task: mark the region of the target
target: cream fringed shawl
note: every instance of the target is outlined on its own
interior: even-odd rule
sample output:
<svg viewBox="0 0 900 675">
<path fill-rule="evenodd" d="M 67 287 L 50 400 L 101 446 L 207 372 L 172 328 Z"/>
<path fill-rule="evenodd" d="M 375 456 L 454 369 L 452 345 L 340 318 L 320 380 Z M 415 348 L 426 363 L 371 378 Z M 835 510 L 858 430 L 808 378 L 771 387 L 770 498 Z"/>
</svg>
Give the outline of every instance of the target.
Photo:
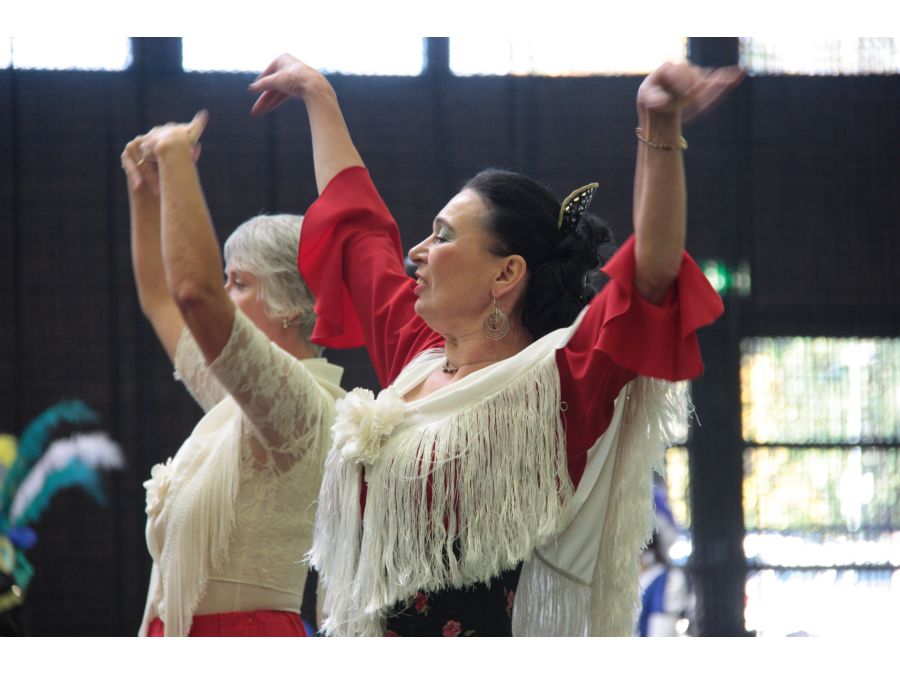
<svg viewBox="0 0 900 675">
<path fill-rule="evenodd" d="M 526 563 L 515 602 L 514 630 L 518 634 L 631 634 L 638 599 L 637 553 L 649 537 L 652 520 L 651 457 L 619 450 L 623 442 L 649 435 L 652 430 L 643 423 L 643 386 L 625 388 L 619 398 L 613 423 L 589 454 L 588 467 L 576 493 L 567 470 L 565 433 L 555 351 L 567 342 L 579 322 L 547 335 L 516 355 L 407 405 L 401 396 L 443 363 L 443 351 L 426 351 L 407 366 L 394 383 L 375 399 L 370 391 L 356 389 L 339 404 L 333 446 L 327 460 L 320 495 L 311 561 L 320 571 L 325 589 L 325 631 L 331 635 L 382 635 L 388 611 L 417 592 L 473 585 L 549 550 L 551 559 L 562 550 L 559 563 L 580 571 L 585 553 L 592 573 L 584 579 L 558 565 Z M 608 488 L 591 500 L 591 489 L 603 481 L 610 456 L 616 469 L 615 504 L 607 513 Z M 364 467 L 367 486 L 364 515 L 359 504 Z M 602 448 L 606 438 L 618 440 Z M 590 527 L 578 529 L 579 519 Z"/>
<path fill-rule="evenodd" d="M 171 461 L 153 467 L 147 487 L 147 544 L 154 562 L 140 634 L 145 634 L 152 618 L 161 618 L 167 635 L 187 635 L 195 612 L 207 613 L 299 607 L 306 570 L 299 562 L 311 546 L 314 506 L 334 420 L 334 399 L 343 395 L 339 385 L 341 369 L 321 359 L 298 360 L 270 341 L 244 314 L 237 310 L 231 336 L 218 358 L 207 367 L 199 348 L 187 329 L 182 332 L 175 358 L 177 374 L 206 413 Z"/>
<path fill-rule="evenodd" d="M 639 377 L 624 388 L 616 401 L 616 409 L 610 426 L 589 451 L 587 466 L 569 508 L 565 524 L 554 539 L 538 549 L 524 563 L 517 592 L 513 617 L 514 635 L 585 636 L 632 636 L 641 607 L 638 555 L 649 539 L 654 525 L 654 506 L 652 496 L 652 473 L 661 472 L 664 450 L 678 439 L 688 414 L 687 388 L 685 384 Z"/>
<path fill-rule="evenodd" d="M 167 507 L 165 538 L 167 545 L 161 550 L 152 552 L 154 563 L 142 631 L 146 631 L 151 599 L 157 594 L 158 579 L 162 579 L 165 589 L 164 600 L 159 612 L 164 622 L 167 635 L 187 635 L 193 615 L 211 571 L 220 571 L 227 557 L 229 536 L 235 519 L 234 507 L 239 483 L 240 431 L 241 418 L 240 409 L 234 399 L 227 397 L 206 414 L 171 464 L 155 466 L 148 490 L 148 514 L 156 505 L 149 502 L 150 498 Z M 217 452 L 208 452 L 209 447 L 217 448 Z M 148 543 L 153 542 L 155 537 L 148 536 Z M 147 527 L 153 527 L 151 518 Z"/>
</svg>

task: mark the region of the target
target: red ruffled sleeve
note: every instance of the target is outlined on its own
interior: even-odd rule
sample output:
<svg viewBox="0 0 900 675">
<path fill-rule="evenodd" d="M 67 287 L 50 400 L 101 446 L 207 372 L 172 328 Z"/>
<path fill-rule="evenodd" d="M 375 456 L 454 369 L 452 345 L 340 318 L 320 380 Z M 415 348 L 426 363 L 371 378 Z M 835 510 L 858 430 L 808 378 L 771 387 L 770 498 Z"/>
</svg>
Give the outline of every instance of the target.
<svg viewBox="0 0 900 675">
<path fill-rule="evenodd" d="M 691 257 L 684 252 L 678 277 L 663 303 L 658 306 L 646 301 L 635 288 L 633 283 L 635 271 L 634 238 L 630 237 L 603 269 L 611 280 L 594 301 L 577 333 L 594 336 L 592 349 L 603 352 L 619 365 L 641 375 L 675 381 L 694 378 L 702 374 L 703 366 L 695 330 L 714 322 L 723 311 L 722 301 Z"/>
<path fill-rule="evenodd" d="M 715 321 L 723 311 L 722 301 L 691 257 L 684 252 L 679 274 L 663 303 L 657 306 L 644 299 L 634 287 L 634 237 L 629 237 L 603 269 L 611 279 L 593 300 L 569 343 L 557 353 L 566 423 L 570 473 L 576 485 L 583 472 L 587 451 L 607 428 L 612 416 L 614 401 L 623 386 L 638 374 L 673 381 L 695 378 L 704 372 L 696 333 L 698 329 Z"/>
<path fill-rule="evenodd" d="M 415 313 L 414 281 L 405 273 L 402 248 L 397 225 L 376 190 L 365 167 L 357 166 L 346 169 L 333 178 L 308 210 L 303 222 L 298 257 L 299 271 L 316 298 L 317 320 L 311 340 L 326 347 L 343 348 L 366 346 L 381 385 L 386 387 L 410 360 L 423 350 L 443 343 L 443 338 L 432 331 Z"/>
</svg>

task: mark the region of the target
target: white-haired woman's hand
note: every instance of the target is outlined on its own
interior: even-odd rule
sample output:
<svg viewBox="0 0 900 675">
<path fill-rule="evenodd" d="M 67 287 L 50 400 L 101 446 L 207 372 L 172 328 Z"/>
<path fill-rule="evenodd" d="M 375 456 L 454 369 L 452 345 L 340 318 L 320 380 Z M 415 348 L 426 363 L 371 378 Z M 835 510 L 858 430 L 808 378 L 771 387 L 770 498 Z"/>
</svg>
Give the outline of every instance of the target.
<svg viewBox="0 0 900 675">
<path fill-rule="evenodd" d="M 258 115 L 268 113 L 290 98 L 304 99 L 316 87 L 331 87 L 323 75 L 288 53 L 277 56 L 249 87 L 249 91 L 260 94 L 252 108 L 251 114 Z"/>
<path fill-rule="evenodd" d="M 153 162 L 147 162 L 142 158 L 141 145 L 144 138 L 142 134 L 129 142 L 121 154 L 121 165 L 126 175 L 129 191 L 133 193 L 139 193 L 150 189 L 154 194 L 158 194 L 159 177 L 157 164 Z"/>
<path fill-rule="evenodd" d="M 684 122 L 711 111 L 744 77 L 747 71 L 737 66 L 714 68 L 702 68 L 689 63 L 665 63 L 647 76 L 638 89 L 637 104 L 639 114 L 651 113 L 680 115 Z"/>
<path fill-rule="evenodd" d="M 200 153 L 200 139 L 208 122 L 209 116 L 207 110 L 200 110 L 189 123 L 169 123 L 154 127 L 140 138 L 140 145 L 141 159 L 145 162 L 155 162 L 157 153 L 170 144 L 185 143 L 191 147 L 194 160 L 198 160 Z"/>
<path fill-rule="evenodd" d="M 139 135 L 127 144 L 121 156 L 121 163 L 128 181 L 129 189 L 134 193 L 148 188 L 155 194 L 159 194 L 159 175 L 156 154 L 166 143 L 181 141 L 190 145 L 194 162 L 200 157 L 201 147 L 199 141 L 208 120 L 208 111 L 200 110 L 190 123 L 170 123 L 153 128 L 145 134 Z"/>
</svg>

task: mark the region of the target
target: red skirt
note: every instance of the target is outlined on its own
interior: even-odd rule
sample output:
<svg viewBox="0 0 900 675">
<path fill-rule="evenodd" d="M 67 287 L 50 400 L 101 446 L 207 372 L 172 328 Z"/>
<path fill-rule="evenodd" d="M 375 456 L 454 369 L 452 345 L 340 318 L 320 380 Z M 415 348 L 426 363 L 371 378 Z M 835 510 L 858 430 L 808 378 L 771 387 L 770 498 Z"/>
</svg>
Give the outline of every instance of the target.
<svg viewBox="0 0 900 675">
<path fill-rule="evenodd" d="M 260 610 L 259 611 L 224 613 L 194 616 L 188 637 L 303 637 L 307 636 L 299 614 L 295 612 Z M 148 637 L 164 637 L 164 623 L 159 619 L 154 617 L 148 628 Z"/>
</svg>

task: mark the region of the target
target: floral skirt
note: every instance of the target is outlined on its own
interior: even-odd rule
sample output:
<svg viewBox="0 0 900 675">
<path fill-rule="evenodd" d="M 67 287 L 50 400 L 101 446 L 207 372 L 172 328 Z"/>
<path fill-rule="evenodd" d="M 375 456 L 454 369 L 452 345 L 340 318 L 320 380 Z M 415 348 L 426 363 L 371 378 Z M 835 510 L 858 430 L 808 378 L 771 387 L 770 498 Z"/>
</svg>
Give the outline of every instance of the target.
<svg viewBox="0 0 900 675">
<path fill-rule="evenodd" d="M 521 568 L 521 564 L 514 569 L 504 572 L 488 581 L 463 589 L 450 588 L 430 593 L 419 592 L 410 601 L 398 604 L 387 621 L 385 635 L 391 637 L 414 636 L 430 637 L 511 636 L 512 611 Z"/>
</svg>

